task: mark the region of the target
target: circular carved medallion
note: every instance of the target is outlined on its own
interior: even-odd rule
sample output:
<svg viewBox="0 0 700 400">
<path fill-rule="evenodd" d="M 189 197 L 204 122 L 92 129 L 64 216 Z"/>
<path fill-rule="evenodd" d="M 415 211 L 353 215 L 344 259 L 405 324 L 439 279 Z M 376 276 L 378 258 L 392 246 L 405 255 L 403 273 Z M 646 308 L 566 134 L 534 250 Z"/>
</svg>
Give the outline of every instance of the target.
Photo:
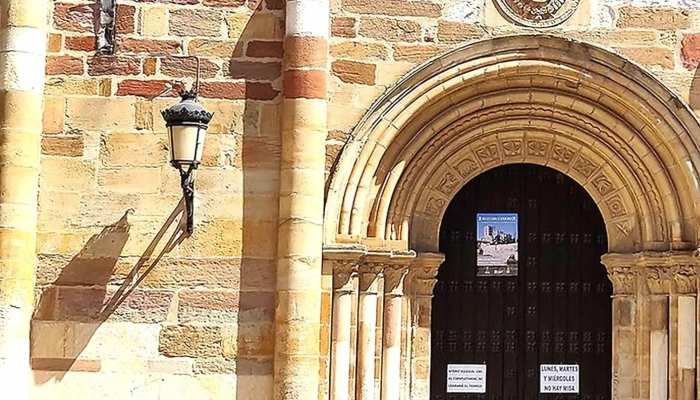
<svg viewBox="0 0 700 400">
<path fill-rule="evenodd" d="M 493 0 L 502 13 L 514 22 L 526 26 L 543 28 L 556 26 L 564 22 L 574 14 L 581 0 Z"/>
</svg>

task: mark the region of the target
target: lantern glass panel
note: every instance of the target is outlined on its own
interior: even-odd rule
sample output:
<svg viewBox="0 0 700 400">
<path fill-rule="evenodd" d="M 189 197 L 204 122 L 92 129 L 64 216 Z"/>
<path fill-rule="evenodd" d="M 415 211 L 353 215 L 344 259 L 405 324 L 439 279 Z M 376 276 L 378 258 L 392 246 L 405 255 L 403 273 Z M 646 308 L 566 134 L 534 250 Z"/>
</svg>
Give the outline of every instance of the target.
<svg viewBox="0 0 700 400">
<path fill-rule="evenodd" d="M 201 161 L 206 130 L 198 125 L 176 125 L 170 127 L 171 144 L 172 152 L 172 161 L 181 166 L 195 163 L 199 164 Z"/>
</svg>

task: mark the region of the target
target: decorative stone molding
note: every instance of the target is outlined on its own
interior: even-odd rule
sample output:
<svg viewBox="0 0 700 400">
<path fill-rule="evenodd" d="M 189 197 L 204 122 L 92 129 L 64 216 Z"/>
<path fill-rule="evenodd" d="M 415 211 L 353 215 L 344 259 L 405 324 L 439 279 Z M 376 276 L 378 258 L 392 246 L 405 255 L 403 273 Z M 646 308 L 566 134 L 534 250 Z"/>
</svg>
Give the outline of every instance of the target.
<svg viewBox="0 0 700 400">
<path fill-rule="evenodd" d="M 400 296 L 404 294 L 404 281 L 409 271 L 408 269 L 408 265 L 388 265 L 384 270 L 384 288 L 385 296 Z"/>
<path fill-rule="evenodd" d="M 700 258 L 693 257 L 690 251 L 683 252 L 644 252 L 632 254 L 606 254 L 601 258 L 608 271 L 608 275 L 613 284 L 614 294 L 632 294 L 648 292 L 654 294 L 667 294 L 674 293 L 693 294 L 698 292 L 698 276 L 697 272 L 700 265 Z"/>
<path fill-rule="evenodd" d="M 694 249 L 698 226 L 678 222 L 694 220 L 700 208 L 694 200 L 700 196 L 698 166 L 691 150 L 700 144 L 694 133 L 700 126 L 693 112 L 651 74 L 620 56 L 594 46 L 545 35 L 517 36 L 471 43 L 415 70 L 377 101 L 353 133 L 353 139 L 346 146 L 329 183 L 324 226 L 326 243 L 349 240 L 391 243 L 420 252 L 438 252 L 440 220 L 455 193 L 468 181 L 484 171 L 500 165 L 526 162 L 546 165 L 565 173 L 585 187 L 600 207 L 607 229 L 610 252 L 621 253 Z M 658 143 L 672 150 L 662 153 L 650 150 L 651 143 Z M 673 98 L 681 105 L 669 110 L 665 98 Z M 674 146 L 676 142 L 691 143 L 688 147 Z M 671 165 L 682 166 L 670 172 Z"/>
<path fill-rule="evenodd" d="M 408 275 L 408 280 L 410 283 L 410 290 L 413 295 L 419 297 L 432 297 L 434 288 L 437 281 L 437 275 L 439 266 L 444 262 L 444 255 L 436 253 L 421 253 L 415 259 L 410 268 Z"/>
<path fill-rule="evenodd" d="M 325 262 L 330 263 L 333 276 L 333 287 L 334 291 L 345 290 L 353 290 L 350 286 L 351 278 L 357 276 L 360 261 L 366 252 L 362 248 L 351 247 L 349 248 L 328 248 L 324 249 L 323 258 Z"/>
</svg>

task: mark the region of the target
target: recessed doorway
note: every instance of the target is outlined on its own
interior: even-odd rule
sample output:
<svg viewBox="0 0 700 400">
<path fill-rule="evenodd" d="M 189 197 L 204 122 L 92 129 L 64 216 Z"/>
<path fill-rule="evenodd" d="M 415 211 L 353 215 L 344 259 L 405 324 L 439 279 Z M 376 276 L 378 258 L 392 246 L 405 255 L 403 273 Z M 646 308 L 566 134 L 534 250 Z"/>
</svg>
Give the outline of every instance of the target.
<svg viewBox="0 0 700 400">
<path fill-rule="evenodd" d="M 492 169 L 473 179 L 454 197 L 443 218 L 440 235 L 440 250 L 446 258 L 439 271 L 432 307 L 431 399 L 480 399 L 503 400 L 559 399 L 604 400 L 611 398 L 611 333 L 612 287 L 600 259 L 608 247 L 604 221 L 594 201 L 578 183 L 565 175 L 547 167 L 528 164 L 515 164 Z M 578 394 L 540 394 L 540 368 L 542 364 L 578 365 Z M 449 364 L 468 365 L 486 365 L 485 393 L 446 393 Z M 477 224 L 477 215 L 487 213 L 517 215 L 517 246 L 507 243 L 507 228 Z M 492 252 L 494 246 L 508 246 L 509 251 L 516 249 L 506 268 L 477 267 L 478 253 Z"/>
</svg>

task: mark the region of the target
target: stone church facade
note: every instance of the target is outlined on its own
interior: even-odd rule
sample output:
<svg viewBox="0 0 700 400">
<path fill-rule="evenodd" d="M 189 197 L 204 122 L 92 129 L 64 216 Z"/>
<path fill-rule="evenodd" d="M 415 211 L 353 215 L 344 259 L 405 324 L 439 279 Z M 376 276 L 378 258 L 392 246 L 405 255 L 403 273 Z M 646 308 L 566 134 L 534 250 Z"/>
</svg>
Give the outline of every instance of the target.
<svg viewBox="0 0 700 400">
<path fill-rule="evenodd" d="M 700 237 L 700 77 L 700 3 L 693 0 L 569 0 L 548 2 L 489 0 L 116 0 L 114 54 L 96 55 L 101 3 L 84 0 L 1 0 L 0 11 L 0 383 L 7 399 L 304 399 L 359 400 L 430 399 L 432 297 L 444 257 L 439 244 L 441 220 L 453 196 L 472 179 L 500 165 L 542 164 L 577 181 L 595 201 L 605 223 L 608 251 L 601 259 L 612 285 L 612 399 L 688 399 L 700 398 L 698 363 L 698 241 Z M 197 172 L 194 234 L 183 231 L 180 181 L 170 165 L 166 129 L 159 112 L 178 102 L 168 85 L 193 84 L 195 62 L 178 54 L 201 58 L 200 104 L 215 113 L 206 137 L 202 164 Z"/>
</svg>

